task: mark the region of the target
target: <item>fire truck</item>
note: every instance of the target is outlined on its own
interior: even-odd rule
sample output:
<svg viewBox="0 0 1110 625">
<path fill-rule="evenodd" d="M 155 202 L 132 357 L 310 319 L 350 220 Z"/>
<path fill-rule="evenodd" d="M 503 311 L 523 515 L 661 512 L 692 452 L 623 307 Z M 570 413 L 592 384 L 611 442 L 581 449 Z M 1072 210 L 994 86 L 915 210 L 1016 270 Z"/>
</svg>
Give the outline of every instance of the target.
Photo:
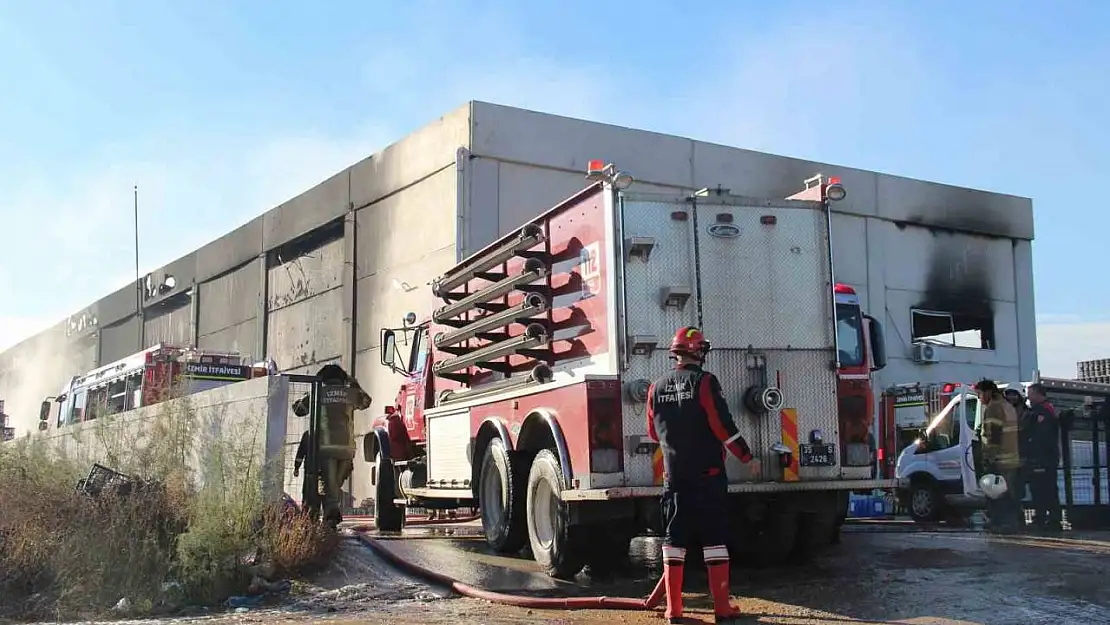
<svg viewBox="0 0 1110 625">
<path fill-rule="evenodd" d="M 572 577 L 586 565 L 601 566 L 627 555 L 631 539 L 644 531 L 661 531 L 659 504 L 664 476 L 660 449 L 647 435 L 646 402 L 650 381 L 670 369 L 668 342 L 677 327 L 700 326 L 714 345 L 706 366 L 719 376 L 740 432 L 763 461 L 760 475 L 730 457 L 727 466 L 736 548 L 755 547 L 762 558 L 778 561 L 835 541 L 851 490 L 893 487 L 897 481 L 873 479 L 872 452 L 865 438 L 868 409 L 838 411 L 838 382 L 845 377 L 845 405 L 855 407 L 871 367 L 883 365 L 880 323 L 862 314 L 852 290 L 834 286 L 830 203 L 846 197 L 840 180 L 819 175 L 806 181 L 804 191 L 782 201 L 743 197 L 717 187 L 690 194 L 649 194 L 630 191 L 631 176 L 599 161 L 590 161 L 588 187 L 451 268 L 429 285 L 442 304 L 423 322 L 410 312 L 401 327 L 381 329 L 381 364 L 406 377 L 393 406 L 387 406 L 364 441 L 378 528 L 400 530 L 406 506 L 439 509 L 478 505 L 487 542 L 498 552 L 513 553 L 529 547 L 535 560 L 553 577 Z"/>
<path fill-rule="evenodd" d="M 49 430 L 52 403 L 60 404 L 54 427 L 59 428 L 104 416 L 155 404 L 175 396 L 195 393 L 251 378 L 259 372 L 257 367 L 250 366 L 245 358 L 236 352 L 220 352 L 163 344 L 159 344 L 72 378 L 57 396 L 48 398 L 41 405 L 39 430 Z"/>
</svg>

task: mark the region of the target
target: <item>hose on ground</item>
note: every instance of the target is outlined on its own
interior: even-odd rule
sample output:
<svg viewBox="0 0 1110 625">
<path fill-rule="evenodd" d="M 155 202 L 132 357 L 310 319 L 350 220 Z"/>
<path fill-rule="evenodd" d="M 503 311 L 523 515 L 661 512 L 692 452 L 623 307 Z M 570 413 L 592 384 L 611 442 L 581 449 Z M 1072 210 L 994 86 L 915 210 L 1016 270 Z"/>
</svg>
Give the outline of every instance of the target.
<svg viewBox="0 0 1110 625">
<path fill-rule="evenodd" d="M 516 595 L 485 590 L 474 587 L 441 573 L 435 572 L 400 557 L 376 540 L 364 534 L 359 534 L 359 539 L 379 556 L 397 568 L 416 576 L 448 588 L 463 596 L 511 606 L 536 609 L 561 609 L 566 610 L 589 609 L 638 610 L 651 610 L 658 604 L 663 592 L 663 581 L 661 578 L 652 594 L 646 599 L 638 599 L 618 597 L 589 597 L 541 598 Z"/>
<path fill-rule="evenodd" d="M 442 519 L 430 519 L 420 516 L 411 516 L 407 517 L 404 523 L 405 527 L 416 526 L 445 525 L 468 523 L 480 519 L 480 515 L 474 515 L 465 517 Z M 344 518 L 345 521 L 352 521 L 356 523 L 347 527 L 352 530 L 358 532 L 369 531 L 375 529 L 372 519 L 372 517 L 354 516 Z"/>
</svg>

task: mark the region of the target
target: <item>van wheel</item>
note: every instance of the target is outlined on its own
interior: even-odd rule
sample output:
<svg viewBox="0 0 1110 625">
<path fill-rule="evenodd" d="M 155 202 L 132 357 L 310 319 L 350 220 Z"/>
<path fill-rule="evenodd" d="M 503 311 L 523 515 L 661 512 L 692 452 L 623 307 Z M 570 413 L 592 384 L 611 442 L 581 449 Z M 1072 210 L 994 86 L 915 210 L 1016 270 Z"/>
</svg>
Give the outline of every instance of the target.
<svg viewBox="0 0 1110 625">
<path fill-rule="evenodd" d="M 558 459 L 552 451 L 544 449 L 538 453 L 532 463 L 527 482 L 527 525 L 529 540 L 534 558 L 550 577 L 569 580 L 579 573 L 585 564 L 584 528 L 571 526 L 570 506 L 560 498 L 560 493 L 566 488 Z"/>
<path fill-rule="evenodd" d="M 375 525 L 378 531 L 398 532 L 403 529 L 405 517 L 405 507 L 395 504 L 396 494 L 396 482 L 395 470 L 392 459 L 383 457 L 379 452 L 375 469 L 376 475 L 374 509 L 374 517 Z"/>
<path fill-rule="evenodd" d="M 908 505 L 911 516 L 915 522 L 924 523 L 935 522 L 940 515 L 941 503 L 939 491 L 932 482 L 920 481 L 911 485 L 908 500 Z"/>
<path fill-rule="evenodd" d="M 527 542 L 524 523 L 525 514 L 524 477 L 528 474 L 514 466 L 513 459 L 500 438 L 493 438 L 483 456 L 478 486 L 479 510 L 487 543 L 499 553 L 515 553 L 520 551 Z"/>
</svg>

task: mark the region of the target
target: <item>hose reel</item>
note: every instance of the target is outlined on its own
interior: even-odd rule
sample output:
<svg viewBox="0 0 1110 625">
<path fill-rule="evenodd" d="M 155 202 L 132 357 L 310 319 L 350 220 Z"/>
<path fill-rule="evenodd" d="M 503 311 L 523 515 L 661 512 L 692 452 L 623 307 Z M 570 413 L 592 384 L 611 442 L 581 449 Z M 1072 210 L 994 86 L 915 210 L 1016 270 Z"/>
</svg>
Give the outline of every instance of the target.
<svg viewBox="0 0 1110 625">
<path fill-rule="evenodd" d="M 781 390 L 773 386 L 761 386 L 757 385 L 748 388 L 745 392 L 743 399 L 745 407 L 750 411 L 756 413 L 772 413 L 776 412 L 782 408 L 784 404 L 784 399 Z"/>
</svg>

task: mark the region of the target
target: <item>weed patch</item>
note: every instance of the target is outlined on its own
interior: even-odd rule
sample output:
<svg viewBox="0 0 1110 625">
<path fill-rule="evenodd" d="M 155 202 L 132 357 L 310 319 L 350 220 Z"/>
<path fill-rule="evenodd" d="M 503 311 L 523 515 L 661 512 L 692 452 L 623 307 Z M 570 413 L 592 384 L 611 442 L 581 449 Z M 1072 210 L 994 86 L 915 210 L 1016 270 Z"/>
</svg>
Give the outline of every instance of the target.
<svg viewBox="0 0 1110 625">
<path fill-rule="evenodd" d="M 325 563 L 338 544 L 334 533 L 300 514 L 268 501 L 261 485 L 268 466 L 260 449 L 259 419 L 243 419 L 219 410 L 205 410 L 201 417 L 186 397 L 160 404 L 139 428 L 127 413 L 91 422 L 81 444 L 36 437 L 0 446 L 0 614 L 0 620 L 82 619 L 103 615 L 124 598 L 132 615 L 167 613 L 187 604 L 216 604 L 246 591 L 261 566 L 291 577 Z M 95 460 L 131 477 L 130 489 L 107 490 L 94 497 L 75 488 Z"/>
</svg>

